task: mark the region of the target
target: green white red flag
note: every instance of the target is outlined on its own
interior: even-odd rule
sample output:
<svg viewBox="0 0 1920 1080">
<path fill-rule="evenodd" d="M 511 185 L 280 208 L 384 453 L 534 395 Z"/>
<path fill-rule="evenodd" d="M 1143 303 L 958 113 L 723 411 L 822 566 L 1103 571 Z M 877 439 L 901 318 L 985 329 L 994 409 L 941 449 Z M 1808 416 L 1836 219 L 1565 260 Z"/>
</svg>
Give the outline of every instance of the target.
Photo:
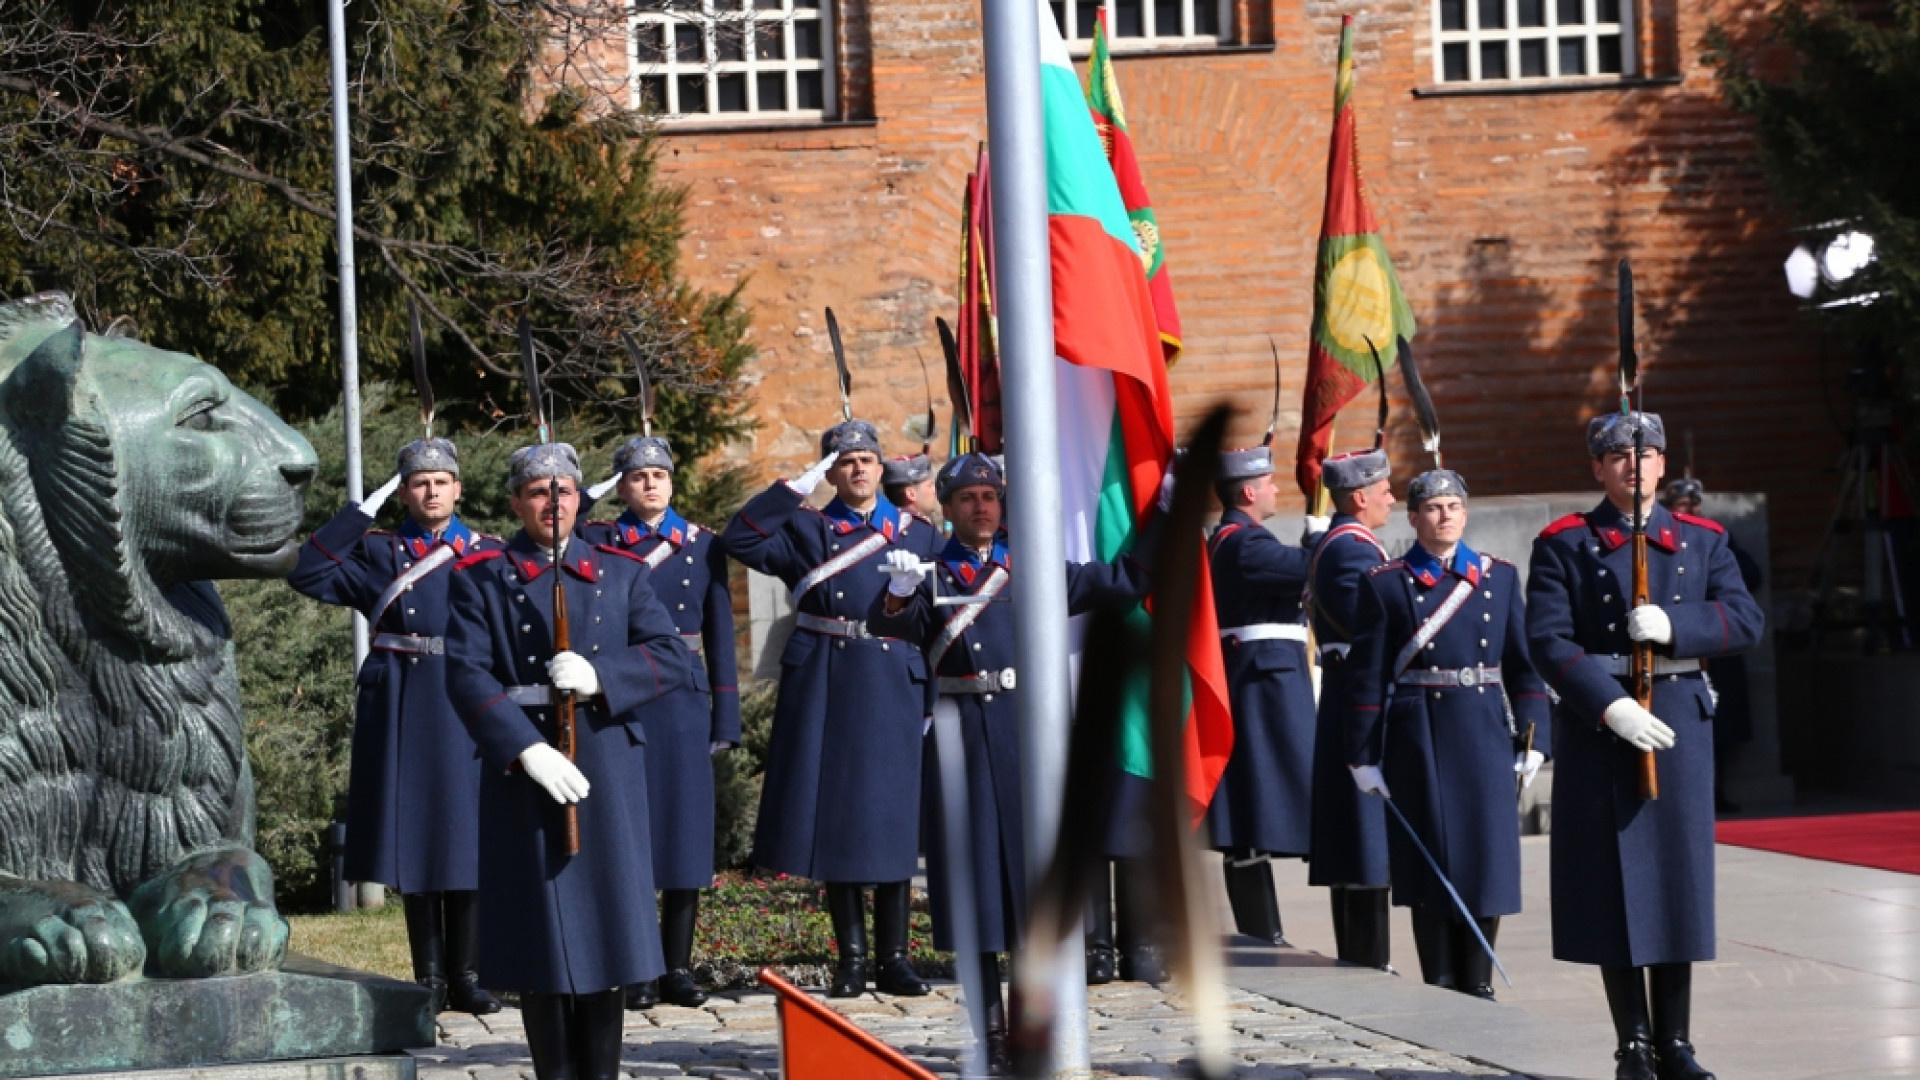
<svg viewBox="0 0 1920 1080">
<path fill-rule="evenodd" d="M 1106 7 L 1097 10 L 1088 74 L 1088 99 L 1095 127 L 1113 172 L 1140 252 L 1153 303 L 1158 335 L 1169 367 L 1178 359 L 1184 343 L 1158 223 L 1137 158 L 1109 50 Z"/>
<path fill-rule="evenodd" d="M 1342 23 L 1326 196 L 1316 272 L 1309 358 L 1296 463 L 1296 481 L 1311 504 L 1318 492 L 1322 462 L 1328 454 L 1336 414 L 1376 377 L 1375 366 L 1368 345 L 1368 338 L 1378 347 L 1382 364 L 1390 368 L 1397 359 L 1396 337 L 1414 338 L 1415 324 L 1368 200 L 1359 164 L 1353 92 L 1352 16 L 1345 16 Z"/>
</svg>

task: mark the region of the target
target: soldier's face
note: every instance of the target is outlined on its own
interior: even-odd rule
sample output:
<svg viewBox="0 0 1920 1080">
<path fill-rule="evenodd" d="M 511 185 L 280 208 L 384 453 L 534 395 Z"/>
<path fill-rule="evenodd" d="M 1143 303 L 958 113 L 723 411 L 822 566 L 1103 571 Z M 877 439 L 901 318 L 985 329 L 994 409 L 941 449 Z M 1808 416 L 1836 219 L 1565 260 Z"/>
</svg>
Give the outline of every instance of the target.
<svg viewBox="0 0 1920 1080">
<path fill-rule="evenodd" d="M 990 487 L 974 486 L 952 492 L 942 507 L 946 519 L 952 524 L 955 536 L 970 546 L 979 547 L 990 541 L 998 531 L 1002 520 L 1003 508 L 999 493 Z"/>
<path fill-rule="evenodd" d="M 1457 544 L 1463 535 L 1467 520 L 1467 510 L 1463 500 L 1452 495 L 1425 499 L 1419 506 L 1408 511 L 1409 521 L 1423 547 L 1431 550 L 1436 547 L 1445 548 Z"/>
<path fill-rule="evenodd" d="M 667 469 L 656 467 L 645 467 L 628 471 L 622 476 L 617 487 L 617 494 L 628 509 L 644 518 L 663 513 L 671 503 L 674 493 L 672 474 Z"/>
<path fill-rule="evenodd" d="M 1384 477 L 1374 483 L 1354 492 L 1352 498 L 1355 518 L 1363 525 L 1372 530 L 1377 530 L 1385 526 L 1390 518 L 1390 512 L 1396 501 L 1391 489 L 1391 479 Z"/>
<path fill-rule="evenodd" d="M 553 486 L 545 479 L 528 481 L 511 499 L 512 509 L 531 538 L 542 547 L 551 547 L 556 537 L 569 535 L 573 529 L 578 511 L 579 495 L 572 478 L 561 477 Z M 554 490 L 558 493 L 557 503 L 551 496 Z"/>
<path fill-rule="evenodd" d="M 875 497 L 882 474 L 881 464 L 878 455 L 864 450 L 841 454 L 826 475 L 841 500 L 850 504 L 863 505 Z"/>
<path fill-rule="evenodd" d="M 400 492 L 402 501 L 411 518 L 420 526 L 430 531 L 438 531 L 450 522 L 462 492 L 460 481 L 451 473 L 443 471 L 428 471 L 414 474 L 406 479 Z"/>
<path fill-rule="evenodd" d="M 1631 447 L 1608 453 L 1605 457 L 1593 461 L 1594 476 L 1604 487 L 1610 500 L 1617 506 L 1625 510 L 1632 509 L 1635 484 L 1634 469 L 1634 455 Z M 1643 498 L 1652 498 L 1660 489 L 1665 473 L 1665 455 L 1657 449 L 1647 448 L 1641 455 L 1640 484 Z"/>
<path fill-rule="evenodd" d="M 934 479 L 930 478 L 915 484 L 906 486 L 902 489 L 903 503 L 905 507 L 927 513 L 933 509 L 936 503 Z"/>
<path fill-rule="evenodd" d="M 1252 492 L 1252 501 L 1246 512 L 1257 522 L 1264 521 L 1273 515 L 1277 504 L 1278 490 L 1270 474 L 1257 477 L 1247 483 L 1247 487 Z"/>
</svg>

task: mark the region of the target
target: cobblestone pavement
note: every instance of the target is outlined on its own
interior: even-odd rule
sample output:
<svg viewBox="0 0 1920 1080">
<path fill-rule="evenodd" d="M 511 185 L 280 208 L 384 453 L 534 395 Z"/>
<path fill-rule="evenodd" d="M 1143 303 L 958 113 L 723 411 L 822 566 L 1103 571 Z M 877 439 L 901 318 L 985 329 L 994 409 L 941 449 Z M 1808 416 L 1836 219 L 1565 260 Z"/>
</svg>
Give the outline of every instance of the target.
<svg viewBox="0 0 1920 1080">
<path fill-rule="evenodd" d="M 1392 1080 L 1448 1080 L 1459 1077 L 1510 1077 L 1509 1072 L 1373 1033 L 1340 1020 L 1231 988 L 1238 1076 L 1252 1080 L 1301 1080 L 1308 1077 Z M 627 1014 L 625 1073 L 635 1078 L 699 1076 L 720 1080 L 760 1080 L 777 1075 L 777 1024 L 773 997 L 765 992 L 717 995 L 701 1010 L 665 1006 Z M 1176 995 L 1139 984 L 1117 984 L 1089 989 L 1094 1075 L 1098 1077 L 1172 1077 L 1189 1075 L 1181 1060 L 1191 1058 L 1194 1028 Z M 939 1075 L 957 1076 L 965 1022 L 954 985 L 939 985 L 932 996 L 916 999 L 865 997 L 828 1003 L 865 1029 Z M 416 1053 L 421 1080 L 512 1080 L 533 1076 L 518 1010 L 509 1009 L 484 1019 L 449 1013 L 440 1018 L 440 1047 Z"/>
</svg>

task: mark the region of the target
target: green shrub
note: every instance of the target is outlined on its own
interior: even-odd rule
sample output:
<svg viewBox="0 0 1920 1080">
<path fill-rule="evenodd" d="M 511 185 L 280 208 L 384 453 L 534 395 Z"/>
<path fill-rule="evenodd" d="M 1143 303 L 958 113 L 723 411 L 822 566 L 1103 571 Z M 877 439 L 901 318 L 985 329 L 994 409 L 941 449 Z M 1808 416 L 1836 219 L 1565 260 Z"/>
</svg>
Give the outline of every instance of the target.
<svg viewBox="0 0 1920 1080">
<path fill-rule="evenodd" d="M 776 696 L 777 682 L 764 681 L 745 690 L 742 701 L 742 743 L 739 748 L 722 754 L 716 759 L 715 779 L 716 791 L 716 865 L 725 868 L 743 869 L 749 866 L 754 831 Z"/>
</svg>

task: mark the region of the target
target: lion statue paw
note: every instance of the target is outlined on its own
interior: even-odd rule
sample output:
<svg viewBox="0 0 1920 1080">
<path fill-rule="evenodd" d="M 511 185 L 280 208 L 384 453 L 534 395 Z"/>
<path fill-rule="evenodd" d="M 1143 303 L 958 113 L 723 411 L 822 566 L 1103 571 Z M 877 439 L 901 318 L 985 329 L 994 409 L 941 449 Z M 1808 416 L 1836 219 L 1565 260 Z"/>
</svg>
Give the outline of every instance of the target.
<svg viewBox="0 0 1920 1080">
<path fill-rule="evenodd" d="M 29 986 L 50 983 L 108 983 L 139 974 L 148 952 L 140 931 L 126 906 L 110 895 L 78 883 L 31 881 L 0 875 L 0 985 Z"/>
<path fill-rule="evenodd" d="M 230 847 L 196 854 L 136 889 L 129 903 L 150 952 L 149 975 L 172 978 L 227 976 L 276 970 L 285 958 L 290 926 L 273 905 L 271 872 L 262 858 L 246 848 Z"/>
</svg>

